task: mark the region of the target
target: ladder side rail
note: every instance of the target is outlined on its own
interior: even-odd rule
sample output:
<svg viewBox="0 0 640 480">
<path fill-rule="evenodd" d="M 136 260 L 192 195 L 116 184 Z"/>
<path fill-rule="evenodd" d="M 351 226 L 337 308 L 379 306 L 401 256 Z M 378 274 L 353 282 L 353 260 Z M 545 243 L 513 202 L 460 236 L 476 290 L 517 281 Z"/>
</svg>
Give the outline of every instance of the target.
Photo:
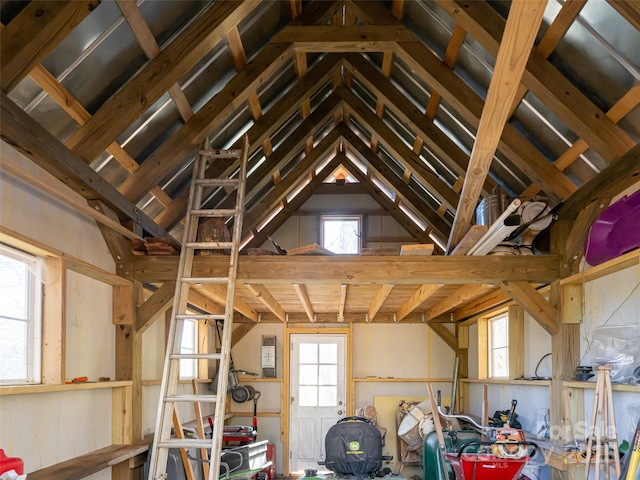
<svg viewBox="0 0 640 480">
<path fill-rule="evenodd" d="M 168 448 L 158 448 L 158 443 L 168 440 L 170 436 L 171 426 L 173 422 L 173 410 L 175 403 L 170 406 L 166 404 L 165 398 L 169 396 L 169 385 L 177 385 L 179 370 L 179 361 L 173 361 L 170 356 L 174 353 L 178 353 L 181 342 L 183 320 L 176 320 L 176 316 L 186 310 L 190 285 L 181 281 L 181 278 L 190 275 L 194 252 L 192 249 L 182 248 L 179 260 L 177 279 L 172 308 L 172 320 L 169 327 L 168 337 L 169 341 L 166 348 L 163 370 L 154 435 L 154 444 L 149 465 L 149 480 L 160 478 L 161 472 L 166 472 L 168 453 Z M 185 224 L 183 235 L 183 245 L 196 237 L 198 225 L 198 218 L 191 215 L 190 211 L 194 205 L 199 205 L 202 189 L 194 181 L 202 173 L 205 162 L 200 161 L 200 156 L 196 154 L 192 174 L 192 180 L 189 193 L 189 206 L 186 213 Z"/>
<path fill-rule="evenodd" d="M 241 238 L 245 188 L 246 182 L 246 171 L 248 152 L 248 139 L 245 135 L 242 157 L 240 161 L 239 181 L 236 193 L 236 212 L 234 218 L 234 222 L 232 238 L 233 245 L 230 253 L 229 272 L 225 313 L 220 349 L 222 354 L 222 358 L 219 365 L 218 386 L 218 393 L 222 400 L 216 403 L 214 416 L 215 420 L 212 435 L 213 444 L 210 457 L 211 461 L 208 480 L 217 480 L 219 476 L 224 425 L 223 419 L 225 414 L 226 402 L 222 395 L 226 395 L 229 371 L 234 307 L 235 289 L 240 238 Z"/>
</svg>

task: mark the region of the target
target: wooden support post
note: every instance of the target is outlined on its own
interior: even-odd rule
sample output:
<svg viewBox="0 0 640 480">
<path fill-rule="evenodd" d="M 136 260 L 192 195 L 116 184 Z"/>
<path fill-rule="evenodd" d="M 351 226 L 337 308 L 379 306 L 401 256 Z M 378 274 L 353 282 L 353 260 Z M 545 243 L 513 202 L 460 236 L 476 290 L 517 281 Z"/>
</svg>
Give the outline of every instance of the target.
<svg viewBox="0 0 640 480">
<path fill-rule="evenodd" d="M 477 320 L 478 340 L 478 379 L 485 379 L 489 378 L 489 371 L 488 360 L 489 356 L 488 345 L 488 318 L 481 318 Z"/>
<path fill-rule="evenodd" d="M 524 309 L 518 305 L 508 307 L 508 347 L 509 357 L 508 361 L 509 377 L 513 379 L 524 377 Z"/>
<path fill-rule="evenodd" d="M 552 335 L 552 376 L 550 410 L 551 441 L 562 445 L 568 441 L 566 426 L 572 423 L 571 412 L 567 412 L 567 404 L 563 397 L 564 391 L 563 382 L 572 378 L 580 359 L 580 323 L 566 323 L 563 316 L 559 320 L 558 333 Z M 566 276 L 569 272 L 569 263 L 566 259 L 566 251 L 567 239 L 573 222 L 565 220 L 557 222 L 552 226 L 551 235 L 552 252 L 560 255 L 565 259 L 562 264 L 562 276 Z M 577 314 L 568 311 L 569 305 L 564 308 L 562 304 L 563 296 L 560 281 L 552 282 L 549 298 L 551 304 L 563 315 L 573 319 Z M 552 480 L 557 480 L 561 479 L 559 471 L 552 471 Z"/>
<path fill-rule="evenodd" d="M 42 343 L 42 384 L 63 384 L 65 380 L 65 355 L 66 333 L 66 262 L 64 258 L 46 258 L 45 263 L 43 298 Z"/>
<path fill-rule="evenodd" d="M 465 379 L 469 377 L 469 357 L 468 353 L 469 345 L 469 326 L 456 325 L 456 329 L 458 345 L 456 353 L 459 360 L 458 371 L 458 375 L 459 379 Z M 469 388 L 470 384 L 467 382 L 462 382 L 458 381 L 457 398 L 456 403 L 458 412 L 469 412 L 470 408 L 470 395 Z"/>
</svg>

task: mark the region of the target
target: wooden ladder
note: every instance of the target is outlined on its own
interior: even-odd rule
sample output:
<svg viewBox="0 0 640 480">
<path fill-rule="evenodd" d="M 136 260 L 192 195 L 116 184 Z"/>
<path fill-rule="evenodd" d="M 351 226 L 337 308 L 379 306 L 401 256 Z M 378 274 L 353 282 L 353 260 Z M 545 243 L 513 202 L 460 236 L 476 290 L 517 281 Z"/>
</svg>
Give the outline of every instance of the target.
<svg viewBox="0 0 640 480">
<path fill-rule="evenodd" d="M 185 459 L 187 448 L 210 449 L 210 457 L 207 479 L 217 480 L 219 476 L 230 360 L 237 262 L 241 237 L 248 151 L 248 140 L 246 136 L 241 150 L 212 150 L 207 143 L 196 154 L 191 183 L 171 319 L 155 428 L 155 435 L 151 450 L 148 480 L 162 480 L 167 478 L 167 460 L 170 448 L 180 449 Z M 181 359 L 219 361 L 216 392 L 220 395 L 199 394 L 195 388 L 193 394 L 178 393 L 179 367 Z M 220 351 L 216 353 L 181 353 L 181 341 L 184 322 L 189 319 L 218 321 L 222 322 Z M 177 404 L 191 403 L 197 409 L 201 403 L 215 404 L 212 439 L 199 438 L 185 439 L 177 414 Z M 190 288 L 208 284 L 227 284 L 225 314 L 209 315 L 187 313 L 187 307 Z M 228 275 L 222 277 L 196 276 L 192 273 L 194 255 L 197 250 L 213 250 L 230 251 Z M 228 220 L 234 217 L 231 242 L 215 241 L 203 242 L 197 240 L 199 218 L 217 218 Z M 222 159 L 239 159 L 239 173 L 233 177 L 216 179 L 206 178 L 207 163 Z M 204 206 L 207 200 L 205 194 L 219 188 L 235 189 L 235 209 L 209 209 Z M 172 422 L 175 428 L 175 438 L 170 435 Z"/>
<path fill-rule="evenodd" d="M 585 463 L 585 478 L 588 478 L 591 462 L 593 443 L 595 439 L 595 480 L 599 480 L 600 476 L 601 465 L 604 463 L 605 479 L 610 479 L 610 467 L 609 448 L 612 449 L 616 473 L 616 478 L 620 478 L 620 464 L 612 394 L 610 374 L 612 369 L 611 365 L 596 367 L 597 376 L 591 420 L 589 428 Z"/>
</svg>

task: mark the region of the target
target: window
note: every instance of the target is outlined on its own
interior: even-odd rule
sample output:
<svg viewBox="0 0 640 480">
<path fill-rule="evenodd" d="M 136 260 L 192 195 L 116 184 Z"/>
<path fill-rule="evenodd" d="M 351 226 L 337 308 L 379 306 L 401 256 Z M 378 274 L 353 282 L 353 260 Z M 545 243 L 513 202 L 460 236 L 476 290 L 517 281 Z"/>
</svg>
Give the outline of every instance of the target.
<svg viewBox="0 0 640 480">
<path fill-rule="evenodd" d="M 508 315 L 506 313 L 489 319 L 489 374 L 490 378 L 509 378 L 509 328 Z"/>
<path fill-rule="evenodd" d="M 338 370 L 338 350 L 336 344 L 300 343 L 299 373 L 299 384 L 300 406 L 321 407 L 338 405 L 337 392 Z"/>
<path fill-rule="evenodd" d="M 41 281 L 42 261 L 36 257 L 0 244 L 0 350 L 2 357 L 0 364 L 0 384 L 11 384 L 40 383 L 41 333 Z"/>
<path fill-rule="evenodd" d="M 327 249 L 338 254 L 358 254 L 360 251 L 361 216 L 321 216 L 322 246 Z"/>
<path fill-rule="evenodd" d="M 198 321 L 194 319 L 185 319 L 183 324 L 180 353 L 183 354 L 193 354 L 198 353 Z M 180 359 L 180 379 L 192 379 L 198 377 L 198 363 L 197 359 Z"/>
</svg>

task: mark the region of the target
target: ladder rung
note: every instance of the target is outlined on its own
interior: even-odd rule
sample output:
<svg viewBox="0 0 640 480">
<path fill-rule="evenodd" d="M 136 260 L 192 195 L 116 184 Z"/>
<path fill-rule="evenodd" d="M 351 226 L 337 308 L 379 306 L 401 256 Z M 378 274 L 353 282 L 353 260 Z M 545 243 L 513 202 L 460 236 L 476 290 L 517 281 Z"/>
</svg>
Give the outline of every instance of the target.
<svg viewBox="0 0 640 480">
<path fill-rule="evenodd" d="M 178 395 L 170 396 L 165 397 L 164 402 L 193 402 L 191 403 L 199 402 L 214 403 L 220 398 L 216 395 L 207 395 L 185 394 Z"/>
<path fill-rule="evenodd" d="M 196 284 L 223 284 L 229 281 L 229 277 L 184 277 L 180 280 L 185 283 Z"/>
<path fill-rule="evenodd" d="M 182 245 L 187 248 L 198 249 L 229 249 L 233 247 L 233 242 L 189 242 Z"/>
<path fill-rule="evenodd" d="M 223 320 L 226 316 L 223 314 L 179 314 L 181 315 L 176 315 L 176 319 L 181 320 L 189 319 L 208 320 Z"/>
<path fill-rule="evenodd" d="M 243 151 L 240 149 L 230 149 L 226 150 L 216 149 L 209 150 L 200 150 L 198 152 L 201 156 L 221 158 L 238 158 L 242 155 Z"/>
<path fill-rule="evenodd" d="M 212 448 L 212 439 L 193 439 L 176 439 L 166 440 L 158 442 L 157 447 L 160 448 L 201 448 Z"/>
<path fill-rule="evenodd" d="M 197 179 L 194 181 L 196 185 L 209 186 L 236 186 L 239 184 L 239 180 L 234 178 L 226 178 L 228 179 L 220 178 L 206 178 L 202 179 Z"/>
<path fill-rule="evenodd" d="M 194 353 L 192 354 L 170 354 L 170 358 L 174 360 L 178 359 L 201 359 L 214 360 L 218 360 L 222 358 L 222 353 Z"/>
<path fill-rule="evenodd" d="M 191 215 L 202 217 L 230 217 L 236 214 L 237 209 L 194 209 L 190 211 Z"/>
</svg>

